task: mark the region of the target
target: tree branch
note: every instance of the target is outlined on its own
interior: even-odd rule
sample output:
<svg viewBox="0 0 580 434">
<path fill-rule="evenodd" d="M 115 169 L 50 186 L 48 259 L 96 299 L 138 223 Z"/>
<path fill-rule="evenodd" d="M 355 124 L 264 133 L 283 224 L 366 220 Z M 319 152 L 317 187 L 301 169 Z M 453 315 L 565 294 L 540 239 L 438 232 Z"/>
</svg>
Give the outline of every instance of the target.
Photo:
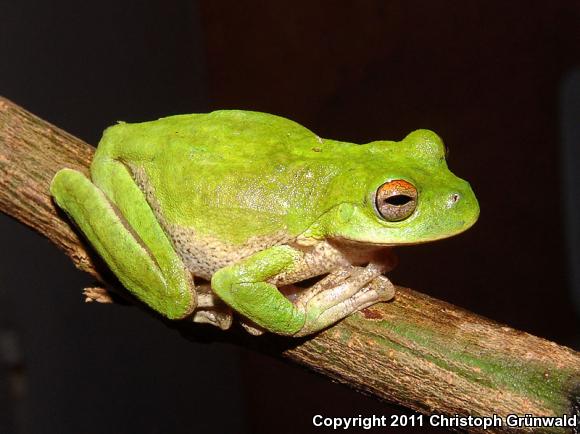
<svg viewBox="0 0 580 434">
<path fill-rule="evenodd" d="M 551 342 L 499 324 L 409 289 L 399 288 L 394 301 L 373 306 L 353 315 L 327 330 L 307 339 L 285 339 L 269 336 L 258 338 L 219 332 L 219 339 L 225 339 L 269 353 L 276 353 L 368 394 L 426 413 L 433 413 L 489 416 L 493 414 L 504 416 L 511 414 L 556 415 L 580 413 L 580 354 Z M 49 183 L 57 170 L 66 166 L 87 173 L 94 149 L 80 140 L 45 122 L 5 99 L 0 98 L 0 210 L 43 234 L 67 254 L 78 267 L 105 284 L 105 273 L 99 272 L 98 259 L 93 260 L 76 234 L 57 211 L 49 195 Z M 504 426 L 490 429 L 486 432 L 511 432 L 517 429 Z M 207 328 L 192 326 L 206 333 Z"/>
</svg>

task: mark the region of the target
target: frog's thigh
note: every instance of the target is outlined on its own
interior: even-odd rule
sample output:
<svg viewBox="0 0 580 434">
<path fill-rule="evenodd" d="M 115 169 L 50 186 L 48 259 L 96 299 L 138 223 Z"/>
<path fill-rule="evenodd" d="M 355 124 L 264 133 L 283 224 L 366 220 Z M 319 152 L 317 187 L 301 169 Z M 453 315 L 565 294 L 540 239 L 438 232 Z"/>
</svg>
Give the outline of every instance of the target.
<svg viewBox="0 0 580 434">
<path fill-rule="evenodd" d="M 81 173 L 70 169 L 63 169 L 56 174 L 51 185 L 51 191 L 57 203 L 75 222 L 96 250 L 127 289 L 142 301 L 158 312 L 172 319 L 182 318 L 188 315 L 195 309 L 196 301 L 191 276 L 174 250 L 157 221 L 141 192 L 124 166 L 119 163 L 118 167 L 112 164 L 105 173 L 97 171 L 97 179 L 108 178 L 106 182 L 99 184 L 100 189 Z"/>
<path fill-rule="evenodd" d="M 221 299 L 234 309 L 265 329 L 271 332 L 286 335 L 293 335 L 303 327 L 305 320 L 304 311 L 296 306 L 282 294 L 278 290 L 276 286 L 266 282 L 269 278 L 292 269 L 302 256 L 302 253 L 288 246 L 275 246 L 255 254 L 236 264 L 218 270 L 212 277 L 211 286 Z"/>
</svg>

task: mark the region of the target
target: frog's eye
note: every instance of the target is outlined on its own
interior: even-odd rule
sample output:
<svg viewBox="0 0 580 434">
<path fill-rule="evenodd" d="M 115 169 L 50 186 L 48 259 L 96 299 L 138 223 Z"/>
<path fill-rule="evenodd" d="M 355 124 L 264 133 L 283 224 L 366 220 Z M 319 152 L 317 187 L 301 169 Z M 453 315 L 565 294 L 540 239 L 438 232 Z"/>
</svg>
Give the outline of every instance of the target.
<svg viewBox="0 0 580 434">
<path fill-rule="evenodd" d="M 385 183 L 378 188 L 375 198 L 376 207 L 380 215 L 387 221 L 400 221 L 406 219 L 416 210 L 418 194 L 416 188 L 410 183 L 404 180 L 394 180 Z"/>
</svg>

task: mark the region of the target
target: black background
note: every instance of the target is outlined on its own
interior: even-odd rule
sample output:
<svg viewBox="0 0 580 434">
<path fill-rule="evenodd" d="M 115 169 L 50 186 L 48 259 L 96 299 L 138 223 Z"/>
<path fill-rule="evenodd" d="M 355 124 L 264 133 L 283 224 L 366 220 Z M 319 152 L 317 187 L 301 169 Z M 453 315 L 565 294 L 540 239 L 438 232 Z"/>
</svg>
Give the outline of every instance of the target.
<svg viewBox="0 0 580 434">
<path fill-rule="evenodd" d="M 401 262 L 392 279 L 507 324 L 572 347 L 579 348 L 579 320 L 573 304 L 565 246 L 564 211 L 561 167 L 560 94 L 563 81 L 580 61 L 580 3 L 573 1 L 532 2 L 526 1 L 411 1 L 303 2 L 165 1 L 33 2 L 0 1 L 0 93 L 43 118 L 95 145 L 103 128 L 118 120 L 142 121 L 172 114 L 231 108 L 259 110 L 286 116 L 329 138 L 358 142 L 380 139 L 399 140 L 415 128 L 430 128 L 441 134 L 451 151 L 449 165 L 456 174 L 471 181 L 482 209 L 480 220 L 471 231 L 450 240 L 398 250 Z M 391 408 L 293 366 L 220 343 L 191 343 L 134 307 L 83 305 L 79 289 L 92 283 L 47 241 L 5 216 L 0 216 L 0 347 L 3 365 L 0 400 L 0 433 L 56 433 L 317 432 L 310 423 L 314 414 L 341 416 L 400 413 L 406 410 Z"/>
</svg>

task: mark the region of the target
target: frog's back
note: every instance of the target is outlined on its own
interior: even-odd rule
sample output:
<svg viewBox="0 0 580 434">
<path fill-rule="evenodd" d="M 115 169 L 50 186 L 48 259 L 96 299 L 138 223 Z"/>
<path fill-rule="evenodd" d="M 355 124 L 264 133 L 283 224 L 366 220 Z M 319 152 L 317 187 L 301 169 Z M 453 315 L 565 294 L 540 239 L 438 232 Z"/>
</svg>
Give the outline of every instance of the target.
<svg viewBox="0 0 580 434">
<path fill-rule="evenodd" d="M 303 126 L 285 118 L 265 113 L 237 110 L 222 110 L 204 114 L 191 114 L 170 116 L 153 121 L 132 124 L 120 123 L 107 129 L 99 145 L 99 153 L 104 153 L 115 158 L 136 161 L 164 163 L 165 158 L 159 157 L 173 158 L 180 156 L 205 164 L 213 160 L 222 162 L 231 158 L 238 160 L 246 158 L 255 159 L 260 156 L 271 158 L 280 153 L 284 153 L 286 159 L 295 151 L 301 148 L 315 145 L 318 139 L 316 135 Z M 201 158 L 192 158 L 192 153 Z"/>
</svg>

